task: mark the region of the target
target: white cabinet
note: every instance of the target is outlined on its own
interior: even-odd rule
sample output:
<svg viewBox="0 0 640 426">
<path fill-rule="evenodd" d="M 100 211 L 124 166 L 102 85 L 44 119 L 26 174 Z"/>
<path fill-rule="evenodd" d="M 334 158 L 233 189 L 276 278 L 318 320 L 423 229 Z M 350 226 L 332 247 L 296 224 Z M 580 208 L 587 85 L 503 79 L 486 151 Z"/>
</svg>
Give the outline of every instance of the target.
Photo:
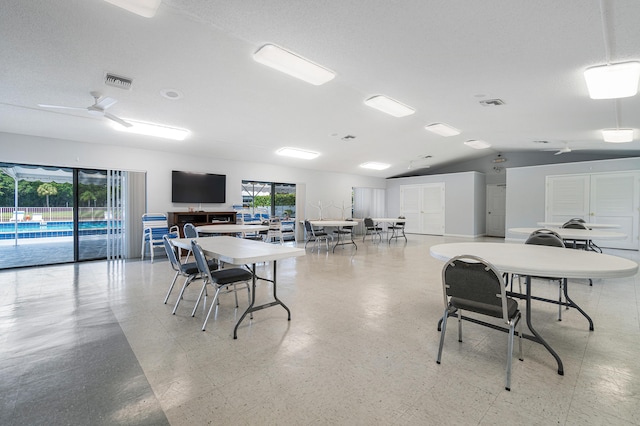
<svg viewBox="0 0 640 426">
<path fill-rule="evenodd" d="M 583 219 L 587 222 L 619 225 L 618 230 L 628 235 L 624 240 L 609 240 L 595 241 L 599 246 L 604 247 L 628 249 L 638 249 L 640 244 L 639 228 L 640 222 L 640 172 L 632 171 L 626 172 L 584 174 L 576 175 L 546 176 L 546 188 L 545 221 L 552 222 L 562 222 L 577 217 Z"/>
</svg>

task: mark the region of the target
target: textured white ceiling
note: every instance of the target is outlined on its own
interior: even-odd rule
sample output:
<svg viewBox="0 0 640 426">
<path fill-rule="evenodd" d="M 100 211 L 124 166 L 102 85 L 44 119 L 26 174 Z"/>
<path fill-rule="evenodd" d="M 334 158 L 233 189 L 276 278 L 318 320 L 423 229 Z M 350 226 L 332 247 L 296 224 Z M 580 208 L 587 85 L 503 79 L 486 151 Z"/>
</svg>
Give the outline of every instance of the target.
<svg viewBox="0 0 640 426">
<path fill-rule="evenodd" d="M 616 145 L 603 143 L 599 129 L 616 126 L 616 102 L 620 126 L 640 128 L 640 96 L 613 101 L 589 99 L 582 74 L 586 67 L 611 61 L 640 60 L 640 3 L 636 0 L 603 1 L 608 32 L 604 34 L 600 2 L 593 0 L 482 0 L 253 1 L 164 0 L 155 18 L 142 18 L 100 0 L 0 0 L 0 131 L 177 152 L 198 152 L 206 156 L 264 162 L 315 169 L 387 177 L 405 172 L 410 161 L 427 154 L 434 157 L 426 162 L 435 166 L 488 154 L 462 145 L 466 139 L 484 139 L 500 152 L 562 148 L 565 142 L 584 151 L 640 153 L 640 141 Z M 117 116 L 190 129 L 193 134 L 182 143 L 114 132 L 109 121 L 80 111 L 56 111 L 39 108 L 38 104 L 90 106 L 92 89 L 119 100 L 109 111 Z M 336 71 L 338 77 L 323 86 L 311 86 L 252 61 L 252 53 L 265 43 L 278 44 Z M 416 108 L 416 115 L 397 119 L 365 106 L 363 100 L 375 94 L 386 94 Z M 302 162 L 277 156 L 273 151 L 283 146 L 295 146 L 320 152 L 319 159 Z M 462 130 L 462 134 L 448 139 L 427 132 L 423 126 L 443 121 Z M 133 88 L 128 91 L 103 85 L 105 71 L 134 78 Z M 366 161 L 388 162 L 394 166 L 386 171 L 365 171 L 357 166 Z M 177 101 L 163 98 L 159 91 L 168 88 L 180 90 L 185 96 Z M 495 97 L 505 101 L 502 107 L 482 107 L 478 101 Z M 352 141 L 341 140 L 344 135 L 357 136 Z M 533 142 L 537 140 L 549 140 L 545 147 Z"/>
</svg>

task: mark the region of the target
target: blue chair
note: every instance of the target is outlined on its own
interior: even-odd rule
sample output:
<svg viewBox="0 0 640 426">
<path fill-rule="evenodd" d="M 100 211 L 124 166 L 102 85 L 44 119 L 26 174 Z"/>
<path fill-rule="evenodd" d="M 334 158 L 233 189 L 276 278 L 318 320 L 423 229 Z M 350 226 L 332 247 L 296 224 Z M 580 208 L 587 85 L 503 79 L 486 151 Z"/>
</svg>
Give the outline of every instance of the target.
<svg viewBox="0 0 640 426">
<path fill-rule="evenodd" d="M 143 261 L 145 257 L 147 244 L 149 247 L 150 257 L 153 264 L 154 256 L 154 249 L 157 247 L 163 248 L 164 246 L 163 239 L 164 235 L 168 235 L 170 239 L 179 237 L 179 230 L 177 226 L 173 226 L 169 229 L 167 215 L 160 213 L 146 213 L 142 215 L 142 221 L 143 229 L 142 238 L 141 257 Z"/>
</svg>

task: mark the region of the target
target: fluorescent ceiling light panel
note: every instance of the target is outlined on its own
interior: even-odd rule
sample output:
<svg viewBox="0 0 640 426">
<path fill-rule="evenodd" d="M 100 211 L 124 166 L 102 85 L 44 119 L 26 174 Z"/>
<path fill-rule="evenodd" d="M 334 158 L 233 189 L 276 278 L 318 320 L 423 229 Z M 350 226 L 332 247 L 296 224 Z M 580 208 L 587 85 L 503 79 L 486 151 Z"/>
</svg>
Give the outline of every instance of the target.
<svg viewBox="0 0 640 426">
<path fill-rule="evenodd" d="M 319 156 L 320 154 L 316 152 L 304 150 L 296 148 L 288 147 L 284 147 L 275 152 L 279 155 L 286 156 L 297 158 L 306 159 L 313 159 Z"/>
<path fill-rule="evenodd" d="M 390 164 L 375 162 L 368 162 L 360 164 L 360 167 L 369 169 L 378 170 L 384 170 L 390 167 Z"/>
<path fill-rule="evenodd" d="M 114 5 L 141 16 L 148 18 L 154 17 L 161 3 L 161 0 L 104 0 L 107 2 Z"/>
<path fill-rule="evenodd" d="M 157 124 L 140 122 L 128 119 L 124 119 L 133 126 L 129 127 L 125 127 L 114 122 L 113 127 L 117 130 L 130 133 L 176 140 L 184 140 L 190 132 L 188 130 L 184 129 L 175 128 Z"/>
<path fill-rule="evenodd" d="M 484 141 L 480 140 L 468 140 L 464 142 L 465 145 L 475 149 L 485 149 L 490 147 L 491 145 L 488 143 Z"/>
<path fill-rule="evenodd" d="M 640 77 L 640 62 L 626 62 L 622 63 L 601 66 L 591 67 L 585 70 L 584 74 L 589 94 L 592 99 L 609 99 L 629 97 L 636 95 L 638 88 L 638 84 Z"/>
<path fill-rule="evenodd" d="M 604 141 L 611 143 L 623 143 L 632 142 L 634 137 L 634 129 L 603 129 L 602 132 Z"/>
<path fill-rule="evenodd" d="M 415 113 L 415 109 L 383 95 L 376 95 L 365 100 L 364 102 L 366 105 L 396 117 L 402 117 L 410 115 Z"/>
<path fill-rule="evenodd" d="M 337 75 L 333 71 L 308 60 L 294 53 L 273 44 L 266 44 L 254 53 L 253 57 L 255 61 L 280 71 L 297 78 L 314 85 L 321 85 L 333 79 Z"/>
<path fill-rule="evenodd" d="M 425 129 L 429 131 L 444 137 L 448 137 L 458 135 L 461 133 L 460 130 L 443 123 L 434 123 L 426 126 Z"/>
</svg>

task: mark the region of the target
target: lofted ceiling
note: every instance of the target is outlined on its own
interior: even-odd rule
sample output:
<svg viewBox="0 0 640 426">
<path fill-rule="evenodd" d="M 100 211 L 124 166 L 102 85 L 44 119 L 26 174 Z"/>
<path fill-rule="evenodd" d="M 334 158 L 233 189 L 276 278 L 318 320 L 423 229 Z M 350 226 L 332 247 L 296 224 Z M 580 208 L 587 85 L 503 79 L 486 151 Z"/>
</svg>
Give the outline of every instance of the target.
<svg viewBox="0 0 640 426">
<path fill-rule="evenodd" d="M 334 0 L 294 1 L 164 0 L 154 18 L 143 18 L 101 0 L 0 0 L 0 131 L 119 146 L 188 153 L 217 158 L 259 162 L 328 171 L 387 177 L 405 173 L 409 164 L 436 166 L 481 157 L 491 152 L 530 151 L 564 147 L 589 152 L 640 154 L 640 95 L 617 100 L 591 100 L 588 95 L 582 72 L 589 66 L 640 59 L 640 3 L 636 0 L 537 0 L 378 0 L 356 1 Z M 189 129 L 191 135 L 181 142 L 116 132 L 108 119 L 81 111 L 45 109 L 39 103 L 84 107 L 92 104 L 91 90 L 119 100 L 108 111 L 119 117 Z M 336 78 L 321 86 L 310 85 L 253 61 L 252 54 L 266 42 L 279 45 L 337 72 Z M 398 119 L 365 106 L 363 100 L 377 94 L 385 94 L 417 109 L 415 114 Z M 636 129 L 634 142 L 623 144 L 603 143 L 600 129 L 618 126 Z M 315 160 L 299 160 L 277 156 L 274 151 L 288 145 L 322 153 Z M 424 125 L 441 121 L 462 130 L 461 135 L 445 138 L 426 131 Z M 105 85 L 105 72 L 133 78 L 130 90 Z M 470 138 L 490 142 L 492 151 L 471 149 L 462 143 Z M 373 171 L 360 168 L 359 164 L 370 161 L 391 163 L 389 170 Z M 484 106 L 479 102 L 499 98 L 505 105 Z M 163 89 L 183 95 L 177 99 L 162 97 Z"/>
</svg>

